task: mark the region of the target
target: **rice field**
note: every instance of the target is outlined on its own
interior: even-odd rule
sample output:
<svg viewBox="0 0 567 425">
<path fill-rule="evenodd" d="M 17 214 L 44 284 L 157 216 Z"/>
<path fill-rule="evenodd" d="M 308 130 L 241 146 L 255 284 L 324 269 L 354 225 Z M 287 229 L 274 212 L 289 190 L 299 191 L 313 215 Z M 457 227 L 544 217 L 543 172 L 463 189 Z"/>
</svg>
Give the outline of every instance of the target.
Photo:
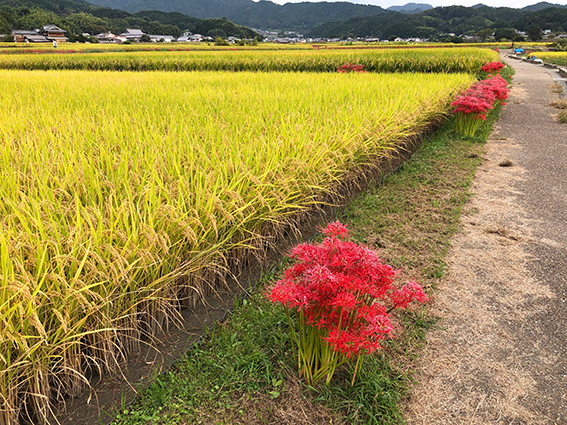
<svg viewBox="0 0 567 425">
<path fill-rule="evenodd" d="M 150 43 L 135 43 L 131 44 L 109 43 L 60 43 L 57 48 L 53 48 L 51 43 L 26 44 L 24 43 L 0 43 L 0 54 L 10 54 L 25 53 L 29 54 L 40 53 L 77 53 L 81 52 L 88 53 L 113 52 L 138 52 L 161 51 L 226 51 L 237 50 L 256 51 L 279 50 L 313 50 L 312 44 L 283 44 L 261 43 L 256 46 L 248 45 L 242 46 L 235 44 L 227 46 L 218 46 L 211 42 L 187 43 L 189 42 L 177 43 L 162 43 L 152 42 Z"/>
<path fill-rule="evenodd" d="M 345 63 L 363 64 L 368 72 L 416 72 L 477 73 L 484 63 L 498 60 L 498 53 L 489 49 L 469 48 L 406 49 L 376 49 L 339 49 L 263 51 L 236 50 L 210 51 L 169 51 L 48 54 L 33 55 L 23 54 L 0 55 L 0 69 L 51 70 L 69 69 L 74 70 L 133 71 L 220 71 L 313 72 L 334 72 Z"/>
<path fill-rule="evenodd" d="M 87 374 L 117 372 L 129 352 L 177 320 L 179 308 L 202 297 L 231 270 L 237 270 L 257 251 L 324 196 L 329 195 L 346 176 L 371 163 L 446 113 L 451 98 L 474 80 L 470 74 L 393 74 L 173 72 L 0 71 L 0 226 L 0 425 L 17 424 L 20 417 L 39 425 L 46 422 L 54 403 L 79 393 L 87 384 Z"/>
<path fill-rule="evenodd" d="M 140 43 L 128 44 L 106 43 L 62 43 L 55 50 L 50 43 L 27 44 L 23 43 L 0 43 L 0 54 L 18 54 L 55 53 L 72 53 L 129 52 L 152 51 L 266 51 L 273 50 L 282 51 L 327 49 L 332 50 L 354 50 L 413 49 L 460 48 L 468 47 L 477 48 L 506 48 L 510 43 L 469 43 L 465 44 L 443 43 L 410 43 L 406 42 L 376 43 L 361 42 L 347 43 L 341 42 L 281 44 L 273 43 L 260 43 L 255 46 L 250 45 L 242 46 L 235 44 L 227 46 L 217 46 L 213 42 L 189 43 Z"/>
<path fill-rule="evenodd" d="M 545 62 L 555 64 L 561 66 L 567 66 L 567 52 L 538 52 L 533 54 L 539 59 L 541 59 Z"/>
</svg>

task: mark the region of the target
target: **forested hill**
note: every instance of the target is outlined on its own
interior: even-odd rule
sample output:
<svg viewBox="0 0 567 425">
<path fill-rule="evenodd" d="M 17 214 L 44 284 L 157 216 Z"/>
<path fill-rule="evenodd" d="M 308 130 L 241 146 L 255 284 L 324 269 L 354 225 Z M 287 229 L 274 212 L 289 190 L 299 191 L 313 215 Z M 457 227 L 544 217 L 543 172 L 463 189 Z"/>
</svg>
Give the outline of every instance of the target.
<svg viewBox="0 0 567 425">
<path fill-rule="evenodd" d="M 524 7 L 522 10 L 527 11 L 533 12 L 538 11 L 549 8 L 567 8 L 567 5 L 553 4 L 554 3 L 544 2 L 540 2 L 535 4 Z"/>
<path fill-rule="evenodd" d="M 12 29 L 34 30 L 48 24 L 54 24 L 66 30 L 71 41 L 79 34 L 86 32 L 92 35 L 109 31 L 115 34 L 120 34 L 128 28 L 138 28 L 148 34 L 171 35 L 178 37 L 186 30 L 206 36 L 217 37 L 223 37 L 234 36 L 240 38 L 253 38 L 259 35 L 252 30 L 236 24 L 226 19 L 200 19 L 176 12 L 170 13 L 158 11 L 143 11 L 132 14 L 126 11 L 92 5 L 82 0 L 0 0 L 0 34 L 10 34 Z"/>
<path fill-rule="evenodd" d="M 257 2 L 250 0 L 88 0 L 95 5 L 116 7 L 131 12 L 145 10 L 160 10 L 169 12 L 176 11 L 200 18 L 226 17 L 230 20 L 249 27 L 263 29 L 276 29 L 302 31 L 307 31 L 324 22 L 343 20 L 352 17 L 377 15 L 386 12 L 383 8 L 377 6 L 356 4 L 347 2 L 311 2 L 279 4 L 264 0 Z"/>
<path fill-rule="evenodd" d="M 540 24 L 548 29 L 556 29 L 567 25 L 562 13 L 554 19 L 534 15 L 532 20 L 529 14 L 545 11 L 551 7 L 560 8 L 566 7 L 544 1 L 521 9 L 505 8 L 493 8 L 481 4 L 471 7 L 457 6 L 432 8 L 418 13 L 398 13 L 396 8 L 403 12 L 416 12 L 416 7 L 427 8 L 428 4 L 407 4 L 400 8 L 392 7 L 387 11 L 377 6 L 357 4 L 346 2 L 310 2 L 278 4 L 267 0 L 256 1 L 248 0 L 87 0 L 94 4 L 119 8 L 133 13 L 143 10 L 159 10 L 169 12 L 180 12 L 200 18 L 225 17 L 241 25 L 261 29 L 272 29 L 300 31 L 316 37 L 346 36 L 352 34 L 359 36 L 381 36 L 393 34 L 403 37 L 429 37 L 433 34 L 448 32 L 460 34 L 484 29 L 513 28 L 521 29 L 530 24 Z M 397 25 L 401 25 L 400 31 L 394 31 Z M 529 24 L 521 21 L 524 17 Z"/>
<path fill-rule="evenodd" d="M 527 31 L 533 27 L 555 31 L 567 31 L 567 10 L 564 6 L 548 8 L 535 11 L 529 9 L 495 8 L 481 5 L 473 7 L 455 6 L 434 8 L 417 14 L 403 14 L 394 12 L 370 17 L 361 17 L 319 25 L 306 35 L 313 37 L 345 37 L 349 36 L 362 37 L 370 36 L 385 39 L 394 36 L 404 38 L 416 37 L 433 39 L 440 35 L 449 33 L 471 35 L 481 34 L 481 38 L 498 30 L 506 38 L 515 37 L 514 30 Z"/>
<path fill-rule="evenodd" d="M 405 38 L 414 37 L 433 39 L 446 33 L 487 36 L 495 32 L 501 38 L 514 38 L 515 30 L 526 31 L 535 27 L 556 32 L 567 31 L 567 7 L 548 3 L 539 3 L 522 9 L 504 8 L 494 8 L 483 5 L 468 7 L 461 6 L 439 7 L 413 14 L 388 11 L 376 6 L 365 6 L 344 2 L 321 2 L 289 3 L 282 6 L 269 1 L 235 0 L 89 0 L 112 3 L 116 7 L 125 7 L 131 4 L 143 2 L 148 10 L 132 12 L 94 5 L 84 0 L 0 0 L 0 34 L 9 34 L 12 29 L 35 29 L 47 24 L 54 24 L 68 31 L 72 41 L 74 34 L 85 32 L 92 34 L 110 31 L 116 34 L 122 33 L 127 28 L 140 28 L 146 33 L 178 36 L 185 30 L 204 35 L 225 37 L 232 35 L 241 38 L 252 38 L 258 35 L 248 28 L 236 24 L 231 21 L 262 29 L 285 29 L 305 32 L 309 37 L 345 38 L 349 36 L 362 37 L 370 36 L 385 39 L 393 36 Z M 170 10 L 183 4 L 190 12 L 186 14 Z M 214 10 L 226 10 L 226 18 L 213 18 L 220 15 Z M 167 6 L 168 10 L 149 10 Z M 205 16 L 210 19 L 198 19 Z"/>
</svg>

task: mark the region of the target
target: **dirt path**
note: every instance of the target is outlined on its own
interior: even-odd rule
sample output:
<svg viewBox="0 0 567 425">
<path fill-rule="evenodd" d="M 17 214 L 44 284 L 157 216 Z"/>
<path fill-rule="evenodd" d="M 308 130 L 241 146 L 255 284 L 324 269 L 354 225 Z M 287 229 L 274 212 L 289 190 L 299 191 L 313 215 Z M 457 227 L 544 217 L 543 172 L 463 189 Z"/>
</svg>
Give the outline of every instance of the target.
<svg viewBox="0 0 567 425">
<path fill-rule="evenodd" d="M 547 104 L 566 95 L 552 93 L 553 78 L 546 70 L 531 64 L 508 60 L 516 71 L 509 101 L 486 147 L 483 165 L 478 169 L 472 188 L 473 195 L 461 220 L 461 232 L 455 236 L 448 258 L 449 272 L 440 284 L 433 311 L 441 320 L 437 329 L 428 336 L 428 345 L 418 368 L 414 393 L 405 409 L 408 424 L 567 424 L 567 125 L 553 121 L 557 111 Z"/>
</svg>

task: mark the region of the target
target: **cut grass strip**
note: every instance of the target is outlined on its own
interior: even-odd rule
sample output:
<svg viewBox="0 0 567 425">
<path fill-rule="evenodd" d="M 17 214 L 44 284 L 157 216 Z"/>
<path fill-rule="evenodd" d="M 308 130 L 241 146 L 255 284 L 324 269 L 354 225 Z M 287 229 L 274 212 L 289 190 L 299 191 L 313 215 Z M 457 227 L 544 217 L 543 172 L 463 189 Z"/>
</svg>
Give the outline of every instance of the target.
<svg viewBox="0 0 567 425">
<path fill-rule="evenodd" d="M 259 289 L 250 300 L 242 303 L 229 315 L 229 320 L 209 335 L 205 343 L 187 354 L 173 370 L 157 379 L 134 404 L 118 414 L 115 424 L 126 425 L 158 423 L 163 424 L 313 424 L 398 424 L 403 422 L 398 403 L 407 396 L 411 379 L 411 362 L 419 353 L 424 341 L 425 332 L 435 321 L 423 310 L 398 315 L 398 336 L 382 355 L 368 356 L 354 386 L 349 385 L 354 365 L 348 365 L 335 377 L 330 386 L 321 385 L 314 389 L 298 384 L 295 374 L 293 357 L 284 311 L 269 303 Z M 404 277 L 413 277 L 430 288 L 444 274 L 444 259 L 451 236 L 455 231 L 476 167 L 480 164 L 483 144 L 499 111 L 492 111 L 480 137 L 457 140 L 452 132 L 453 122 L 449 122 L 423 145 L 418 154 L 378 185 L 373 186 L 351 202 L 341 216 L 341 221 L 346 221 L 357 239 L 377 248 L 386 261 L 402 269 Z M 262 280 L 260 287 L 276 278 L 277 274 Z"/>
</svg>

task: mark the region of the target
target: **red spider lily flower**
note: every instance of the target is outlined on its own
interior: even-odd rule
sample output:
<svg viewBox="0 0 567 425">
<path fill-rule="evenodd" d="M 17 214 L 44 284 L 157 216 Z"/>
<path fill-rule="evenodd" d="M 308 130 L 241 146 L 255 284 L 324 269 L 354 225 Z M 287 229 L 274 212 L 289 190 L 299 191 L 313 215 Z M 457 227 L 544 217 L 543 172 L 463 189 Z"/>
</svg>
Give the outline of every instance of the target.
<svg viewBox="0 0 567 425">
<path fill-rule="evenodd" d="M 421 286 L 414 282 L 409 282 L 400 290 L 395 291 L 390 294 L 390 297 L 396 309 L 397 308 L 406 308 L 408 304 L 415 300 L 422 303 L 427 302 L 429 299 L 427 295 L 423 291 Z"/>
<path fill-rule="evenodd" d="M 344 239 L 348 236 L 348 231 L 346 227 L 338 221 L 329 224 L 325 230 L 323 232 L 327 237 L 331 238 L 336 237 L 334 238 Z"/>
<path fill-rule="evenodd" d="M 336 368 L 349 359 L 372 353 L 382 348 L 381 341 L 390 337 L 393 330 L 388 313 L 395 308 L 407 308 L 412 301 L 423 303 L 428 301 L 428 297 L 417 283 L 411 281 L 399 290 L 394 287 L 392 280 L 396 273 L 391 266 L 382 263 L 374 250 L 348 241 L 348 229 L 338 221 L 329 224 L 323 233 L 327 236 L 321 244 L 302 243 L 292 250 L 291 257 L 296 263 L 286 271 L 284 278 L 274 284 L 267 295 L 271 301 L 282 304 L 290 318 L 290 313 L 296 316 L 298 331 L 290 324 L 293 340 L 297 344 L 300 375 L 306 377 L 309 384 L 314 385 L 325 376 L 329 382 Z"/>
<path fill-rule="evenodd" d="M 497 74 L 493 76 L 490 74 L 487 79 L 482 80 L 472 86 L 464 92 L 452 103 L 453 111 L 456 115 L 456 133 L 463 135 L 473 136 L 480 125 L 480 121 L 485 120 L 487 111 L 492 109 L 496 103 L 503 105 L 508 96 L 508 82 L 501 75 Z M 492 62 L 483 66 L 483 70 L 490 70 L 499 72 L 501 63 Z"/>
<path fill-rule="evenodd" d="M 498 75 L 505 66 L 503 63 L 499 62 L 492 62 L 484 64 L 481 68 L 483 72 L 492 74 L 493 73 L 498 73 Z"/>
<path fill-rule="evenodd" d="M 364 71 L 365 66 L 363 65 L 348 63 L 346 63 L 341 66 L 337 68 L 337 72 L 340 73 L 348 73 L 352 72 L 361 73 L 366 73 L 365 69 Z"/>
</svg>

